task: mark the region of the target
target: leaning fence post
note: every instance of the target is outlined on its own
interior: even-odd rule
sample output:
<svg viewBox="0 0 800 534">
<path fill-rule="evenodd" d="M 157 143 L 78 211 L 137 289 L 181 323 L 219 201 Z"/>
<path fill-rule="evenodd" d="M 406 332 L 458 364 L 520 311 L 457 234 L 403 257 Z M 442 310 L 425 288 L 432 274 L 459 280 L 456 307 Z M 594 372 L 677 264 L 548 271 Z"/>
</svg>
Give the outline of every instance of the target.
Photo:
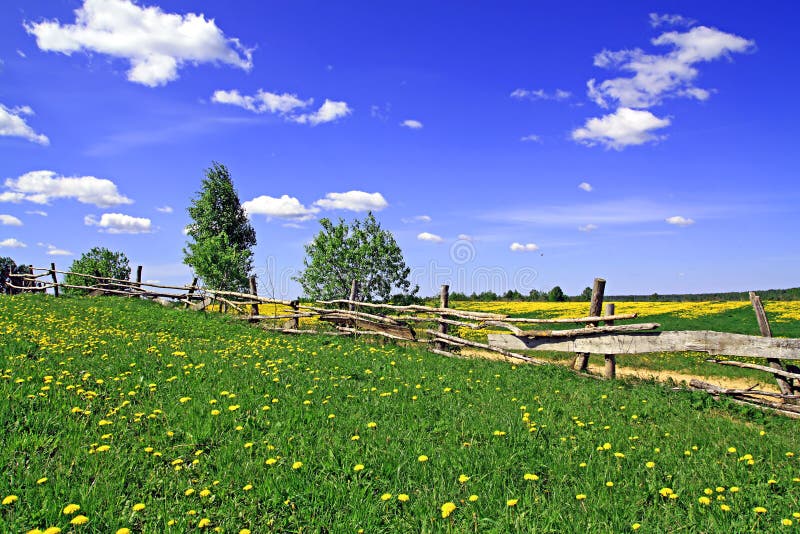
<svg viewBox="0 0 800 534">
<path fill-rule="evenodd" d="M 772 337 L 771 329 L 762 303 L 760 298 L 755 292 L 751 291 L 749 295 L 750 300 L 755 312 L 761 334 L 764 337 Z M 779 375 L 774 376 L 783 395 L 791 395 L 793 392 L 793 387 L 789 381 Z M 767 358 L 770 367 L 777 370 L 785 370 L 780 360 L 773 358 Z"/>
<path fill-rule="evenodd" d="M 187 294 L 186 302 L 184 308 L 187 309 L 189 308 L 192 297 L 193 294 L 196 288 L 198 282 L 198 278 L 194 277 L 190 287 Z"/>
<path fill-rule="evenodd" d="M 449 285 L 443 284 L 440 291 L 440 302 L 439 307 L 444 309 L 449 307 Z M 438 328 L 439 333 L 448 334 L 448 326 L 445 322 L 440 322 Z M 436 344 L 439 350 L 444 350 L 447 348 L 446 344 L 440 342 Z M 444 318 L 443 314 L 440 318 Z"/>
<path fill-rule="evenodd" d="M 142 279 L 142 265 L 138 265 L 137 267 L 136 276 L 136 287 L 141 287 Z"/>
<path fill-rule="evenodd" d="M 605 360 L 604 377 L 608 379 L 612 379 L 616 378 L 616 363 L 614 354 L 606 354 L 604 358 Z M 605 316 L 613 316 L 615 313 L 615 303 L 608 303 L 605 307 Z M 604 324 L 610 326 L 614 324 L 614 320 L 606 320 Z"/>
<path fill-rule="evenodd" d="M 257 292 L 256 277 L 251 275 L 249 278 L 249 288 L 250 292 L 253 296 L 257 296 Z M 251 305 L 251 311 L 250 313 L 252 317 L 259 314 L 258 301 Z"/>
<path fill-rule="evenodd" d="M 299 329 L 299 319 L 298 315 L 299 311 L 299 299 L 291 301 L 290 305 L 292 310 L 292 314 L 293 316 L 291 322 L 291 329 Z"/>
<path fill-rule="evenodd" d="M 593 286 L 589 315 L 592 316 L 600 316 L 601 314 L 606 280 L 599 278 L 595 278 Z M 578 353 L 575 362 L 575 367 L 580 371 L 586 371 L 589 360 L 589 353 Z M 587 323 L 587 327 L 592 326 L 597 326 L 597 323 Z"/>
<path fill-rule="evenodd" d="M 53 282 L 54 295 L 56 298 L 59 297 L 59 288 L 56 273 L 55 262 L 51 263 L 50 274 L 52 278 Z"/>
</svg>

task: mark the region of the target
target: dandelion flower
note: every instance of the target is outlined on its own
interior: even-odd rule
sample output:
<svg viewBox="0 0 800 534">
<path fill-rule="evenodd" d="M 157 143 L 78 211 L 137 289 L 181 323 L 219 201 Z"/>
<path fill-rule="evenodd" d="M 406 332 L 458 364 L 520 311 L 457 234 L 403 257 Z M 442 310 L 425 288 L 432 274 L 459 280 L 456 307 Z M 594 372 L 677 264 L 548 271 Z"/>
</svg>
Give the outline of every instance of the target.
<svg viewBox="0 0 800 534">
<path fill-rule="evenodd" d="M 614 485 L 613 481 L 608 481 L 605 483 L 606 487 L 613 487 Z"/>
<path fill-rule="evenodd" d="M 211 494 L 210 490 L 206 489 L 204 489 L 199 492 L 199 496 L 203 498 L 207 497 Z"/>
<path fill-rule="evenodd" d="M 409 501 L 409 495 L 401 493 L 397 497 L 398 501 L 402 502 L 406 502 Z"/>
<path fill-rule="evenodd" d="M 470 480 L 470 477 L 466 475 L 462 474 L 458 477 L 458 479 L 459 483 L 463 484 Z"/>
<path fill-rule="evenodd" d="M 479 499 L 478 495 L 473 494 L 469 496 L 468 499 L 470 502 L 474 502 L 478 500 Z"/>
<path fill-rule="evenodd" d="M 46 477 L 42 477 L 36 481 L 36 484 L 39 485 L 46 483 L 48 480 L 48 478 Z"/>
<path fill-rule="evenodd" d="M 635 523 L 631 525 L 631 529 L 633 530 L 637 530 L 641 528 L 641 524 L 637 523 Z"/>
<path fill-rule="evenodd" d="M 758 514 L 762 514 L 767 512 L 766 508 L 759 506 L 758 506 L 754 508 L 753 511 Z"/>
<path fill-rule="evenodd" d="M 711 499 L 710 498 L 706 496 L 703 496 L 698 499 L 699 504 L 706 505 L 706 506 L 710 505 L 711 501 Z"/>
<path fill-rule="evenodd" d="M 209 526 L 211 522 L 210 519 L 206 518 L 202 518 L 198 523 L 197 527 L 203 529 L 201 528 L 205 528 Z"/>
<path fill-rule="evenodd" d="M 737 452 L 737 449 L 734 447 L 729 447 L 727 450 L 727 451 L 729 454 L 733 454 Z"/>
<path fill-rule="evenodd" d="M 137 512 L 145 509 L 145 507 L 146 507 L 144 503 L 137 503 L 132 506 L 132 510 L 135 512 Z"/>
<path fill-rule="evenodd" d="M 241 529 L 239 532 L 239 534 L 251 534 L 251 532 L 250 530 L 245 528 L 246 529 Z"/>
<path fill-rule="evenodd" d="M 356 472 L 358 472 L 364 469 L 364 465 L 362 464 L 357 464 L 353 467 L 353 471 Z"/>
<path fill-rule="evenodd" d="M 514 507 L 518 503 L 518 499 L 508 499 L 506 503 L 507 507 Z"/>
<path fill-rule="evenodd" d="M 70 515 L 80 510 L 80 506 L 76 504 L 67 504 L 69 505 L 65 506 L 62 512 L 65 515 Z"/>
<path fill-rule="evenodd" d="M 780 522 L 785 526 L 790 526 L 794 523 L 793 522 L 791 519 L 785 518 Z"/>
<path fill-rule="evenodd" d="M 191 400 L 191 397 L 181 397 L 179 400 L 179 402 L 183 404 Z"/>
<path fill-rule="evenodd" d="M 131 534 L 131 530 L 129 528 L 125 527 L 118 529 L 115 534 Z"/>
<path fill-rule="evenodd" d="M 240 407 L 240 405 L 229 405 L 228 410 L 231 411 L 235 411 L 239 409 Z"/>
<path fill-rule="evenodd" d="M 274 465 L 277 461 L 277 459 L 275 458 L 268 458 L 265 463 L 267 465 Z"/>
<path fill-rule="evenodd" d="M 523 479 L 529 481 L 534 481 L 539 480 L 539 476 L 535 474 L 529 473 L 525 473 Z"/>
<path fill-rule="evenodd" d="M 440 506 L 441 514 L 442 518 L 446 518 L 456 509 L 456 505 L 452 502 L 447 502 Z"/>
<path fill-rule="evenodd" d="M 303 463 L 299 461 L 297 461 L 292 464 L 292 469 L 295 470 L 300 469 L 303 465 Z"/>
<path fill-rule="evenodd" d="M 586 499 L 587 497 L 587 495 L 585 494 L 577 494 L 576 496 L 576 500 L 581 501 Z"/>
<path fill-rule="evenodd" d="M 245 491 L 249 491 L 253 489 L 253 485 L 251 484 L 247 484 L 242 488 L 244 492 Z"/>
<path fill-rule="evenodd" d="M 659 494 L 663 497 L 668 497 L 673 494 L 673 490 L 672 489 L 668 487 L 664 487 L 659 490 Z"/>
<path fill-rule="evenodd" d="M 210 412 L 212 416 L 217 416 L 221 414 L 220 410 L 216 409 L 214 409 Z"/>
<path fill-rule="evenodd" d="M 102 445 L 96 448 L 97 453 L 98 452 L 105 452 L 111 449 L 109 445 Z"/>
<path fill-rule="evenodd" d="M 392 498 L 392 494 L 388 493 L 385 493 L 381 495 L 380 499 L 383 501 L 387 501 L 391 499 Z"/>
<path fill-rule="evenodd" d="M 428 461 L 429 457 L 425 455 L 421 455 L 418 457 L 418 461 L 420 462 L 424 462 Z"/>
<path fill-rule="evenodd" d="M 367 422 L 367 428 L 373 429 L 377 427 L 377 423 L 373 422 L 369 422 L 368 424 Z"/>
<path fill-rule="evenodd" d="M 730 511 L 731 509 L 731 507 L 726 504 L 721 504 L 720 507 L 721 510 L 725 512 Z"/>
<path fill-rule="evenodd" d="M 18 501 L 18 496 L 16 495 L 7 495 L 2 501 L 2 505 L 9 505 L 14 503 Z"/>
<path fill-rule="evenodd" d="M 184 491 L 184 495 L 186 496 L 190 496 L 195 493 L 195 490 L 192 488 L 188 488 Z"/>
<path fill-rule="evenodd" d="M 89 519 L 87 516 L 83 515 L 78 515 L 73 518 L 70 522 L 71 525 L 82 525 L 88 523 Z"/>
<path fill-rule="evenodd" d="M 648 468 L 652 468 L 651 469 L 655 467 L 655 463 L 651 461 L 649 461 L 644 465 Z"/>
</svg>

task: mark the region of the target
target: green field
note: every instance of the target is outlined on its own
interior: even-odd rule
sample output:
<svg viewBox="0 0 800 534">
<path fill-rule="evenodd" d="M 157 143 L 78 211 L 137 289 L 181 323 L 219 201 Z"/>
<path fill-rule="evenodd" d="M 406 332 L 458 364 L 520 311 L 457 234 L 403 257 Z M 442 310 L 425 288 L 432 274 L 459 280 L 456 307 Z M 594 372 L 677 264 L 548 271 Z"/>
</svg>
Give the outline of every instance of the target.
<svg viewBox="0 0 800 534">
<path fill-rule="evenodd" d="M 800 525 L 800 476 L 796 421 L 713 400 L 703 393 L 675 392 L 658 384 L 588 380 L 557 366 L 517 366 L 495 361 L 444 358 L 419 349 L 317 336 L 291 337 L 269 333 L 224 316 L 164 308 L 150 302 L 112 298 L 62 298 L 30 295 L 0 298 L 1 438 L 0 532 L 21 532 L 58 526 L 64 532 L 169 532 L 204 531 L 231 532 L 518 532 L 788 532 Z"/>
</svg>

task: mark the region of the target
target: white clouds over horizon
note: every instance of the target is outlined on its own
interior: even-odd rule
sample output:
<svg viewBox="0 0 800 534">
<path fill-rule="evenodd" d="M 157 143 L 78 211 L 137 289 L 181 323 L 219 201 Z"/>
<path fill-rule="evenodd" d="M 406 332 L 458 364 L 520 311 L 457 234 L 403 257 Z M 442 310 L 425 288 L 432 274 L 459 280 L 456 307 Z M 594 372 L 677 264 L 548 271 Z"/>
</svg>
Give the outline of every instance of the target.
<svg viewBox="0 0 800 534">
<path fill-rule="evenodd" d="M 319 212 L 318 208 L 304 206 L 297 198 L 285 194 L 278 198 L 273 197 L 266 195 L 261 195 L 249 201 L 242 203 L 242 207 L 251 218 L 254 215 L 263 215 L 269 218 L 275 217 L 289 219 L 299 221 L 304 221 L 313 218 L 315 214 Z"/>
<path fill-rule="evenodd" d="M 103 208 L 123 204 L 130 204 L 134 202 L 120 193 L 113 181 L 89 176 L 71 177 L 59 176 L 54 171 L 44 170 L 29 172 L 15 179 L 6 179 L 3 185 L 10 190 L 0 194 L 0 202 L 19 202 L 24 200 L 38 204 L 48 204 L 52 199 L 71 198 L 85 204 L 91 204 Z"/>
<path fill-rule="evenodd" d="M 19 137 L 38 144 L 45 145 L 49 145 L 50 141 L 46 135 L 36 133 L 31 126 L 29 126 L 23 116 L 30 116 L 34 114 L 32 108 L 24 106 L 9 108 L 0 103 L 0 136 L 11 137 Z"/>
<path fill-rule="evenodd" d="M 242 95 L 236 89 L 228 91 L 220 90 L 215 91 L 212 96 L 212 102 L 237 106 L 257 114 L 269 113 L 278 115 L 291 122 L 314 125 L 335 121 L 352 113 L 352 110 L 345 101 L 333 101 L 328 99 L 314 112 L 298 113 L 313 104 L 313 98 L 302 100 L 294 94 L 285 93 L 280 94 L 264 91 L 260 88 L 254 96 Z"/>
<path fill-rule="evenodd" d="M 130 0 L 84 0 L 83 5 L 75 10 L 75 24 L 62 24 L 57 20 L 46 20 L 38 23 L 26 22 L 25 27 L 28 33 L 35 36 L 38 47 L 44 51 L 60 52 L 68 56 L 76 52 L 104 54 L 129 61 L 130 65 L 127 75 L 129 81 L 151 87 L 162 85 L 177 79 L 179 70 L 187 64 L 221 63 L 247 70 L 252 68 L 252 52 L 242 46 L 238 39 L 226 37 L 213 19 L 206 19 L 203 14 L 188 13 L 184 15 L 164 12 L 157 6 L 140 6 Z"/>
<path fill-rule="evenodd" d="M 324 199 L 317 200 L 313 205 L 330 211 L 336 209 L 360 212 L 367 211 L 379 211 L 387 207 L 388 203 L 380 192 L 370 193 L 361 191 L 355 190 L 341 193 L 327 193 Z"/>
<path fill-rule="evenodd" d="M 668 126 L 672 123 L 669 118 L 660 118 L 645 110 L 637 110 L 623 107 L 618 109 L 614 112 L 599 118 L 592 118 L 587 120 L 583 127 L 575 129 L 571 135 L 573 140 L 589 146 L 601 144 L 610 149 L 621 150 L 627 146 L 638 145 L 663 139 L 663 136 L 655 135 L 654 131 Z"/>
<path fill-rule="evenodd" d="M 151 220 L 148 218 L 136 217 L 119 213 L 103 213 L 98 221 L 93 215 L 87 215 L 84 219 L 84 224 L 88 226 L 97 226 L 101 232 L 112 234 L 138 234 L 151 233 L 153 229 Z"/>
<path fill-rule="evenodd" d="M 0 242 L 0 247 L 15 248 L 26 248 L 27 246 L 26 244 L 20 241 L 15 238 L 6 238 Z"/>
</svg>

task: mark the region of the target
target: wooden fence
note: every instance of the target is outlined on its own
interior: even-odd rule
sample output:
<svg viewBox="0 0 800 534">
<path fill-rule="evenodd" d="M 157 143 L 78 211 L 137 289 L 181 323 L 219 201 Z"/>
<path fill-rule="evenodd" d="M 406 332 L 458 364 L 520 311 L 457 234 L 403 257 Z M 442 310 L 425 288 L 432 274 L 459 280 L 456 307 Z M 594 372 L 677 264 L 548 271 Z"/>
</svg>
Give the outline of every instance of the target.
<svg viewBox="0 0 800 534">
<path fill-rule="evenodd" d="M 614 303 L 607 303 L 602 314 L 605 280 L 595 278 L 588 316 L 556 319 L 511 317 L 505 314 L 460 310 L 449 307 L 449 287 L 442 285 L 439 306 L 398 305 L 364 302 L 358 299 L 358 284 L 353 283 L 350 298 L 310 303 L 269 298 L 257 294 L 255 277 L 250 278 L 249 293 L 210 289 L 197 285 L 197 279 L 185 287 L 142 282 L 142 268 L 137 268 L 135 281 L 60 271 L 52 263 L 49 268 L 32 268 L 29 274 L 13 274 L 7 289 L 22 292 L 44 292 L 50 289 L 57 298 L 63 289 L 85 290 L 91 295 L 110 295 L 169 300 L 193 309 L 215 309 L 239 312 L 237 316 L 270 330 L 292 334 L 376 336 L 404 343 L 424 344 L 432 353 L 459 357 L 459 350 L 489 351 L 513 359 L 535 364 L 551 363 L 531 356 L 531 352 L 551 351 L 575 354 L 571 365 L 576 372 L 586 373 L 590 354 L 603 355 L 605 364 L 603 378 L 616 378 L 617 356 L 629 354 L 688 351 L 705 352 L 712 356 L 731 356 L 765 359 L 767 365 L 724 359 L 710 359 L 715 363 L 763 371 L 775 377 L 780 393 L 752 389 L 734 390 L 695 380 L 689 385 L 715 395 L 727 395 L 740 401 L 774 409 L 790 415 L 800 415 L 800 370 L 793 366 L 785 367 L 782 360 L 800 360 L 800 339 L 773 338 L 760 298 L 751 292 L 751 299 L 762 335 L 755 336 L 709 331 L 659 331 L 659 323 L 618 323 L 636 318 L 637 314 L 615 314 Z M 94 285 L 70 285 L 58 280 L 58 274 L 72 274 L 96 281 Z M 458 332 L 487 330 L 488 344 L 469 339 Z M 262 314 L 264 305 L 272 305 L 273 314 Z M 569 323 L 578 327 L 563 329 Z"/>
</svg>

